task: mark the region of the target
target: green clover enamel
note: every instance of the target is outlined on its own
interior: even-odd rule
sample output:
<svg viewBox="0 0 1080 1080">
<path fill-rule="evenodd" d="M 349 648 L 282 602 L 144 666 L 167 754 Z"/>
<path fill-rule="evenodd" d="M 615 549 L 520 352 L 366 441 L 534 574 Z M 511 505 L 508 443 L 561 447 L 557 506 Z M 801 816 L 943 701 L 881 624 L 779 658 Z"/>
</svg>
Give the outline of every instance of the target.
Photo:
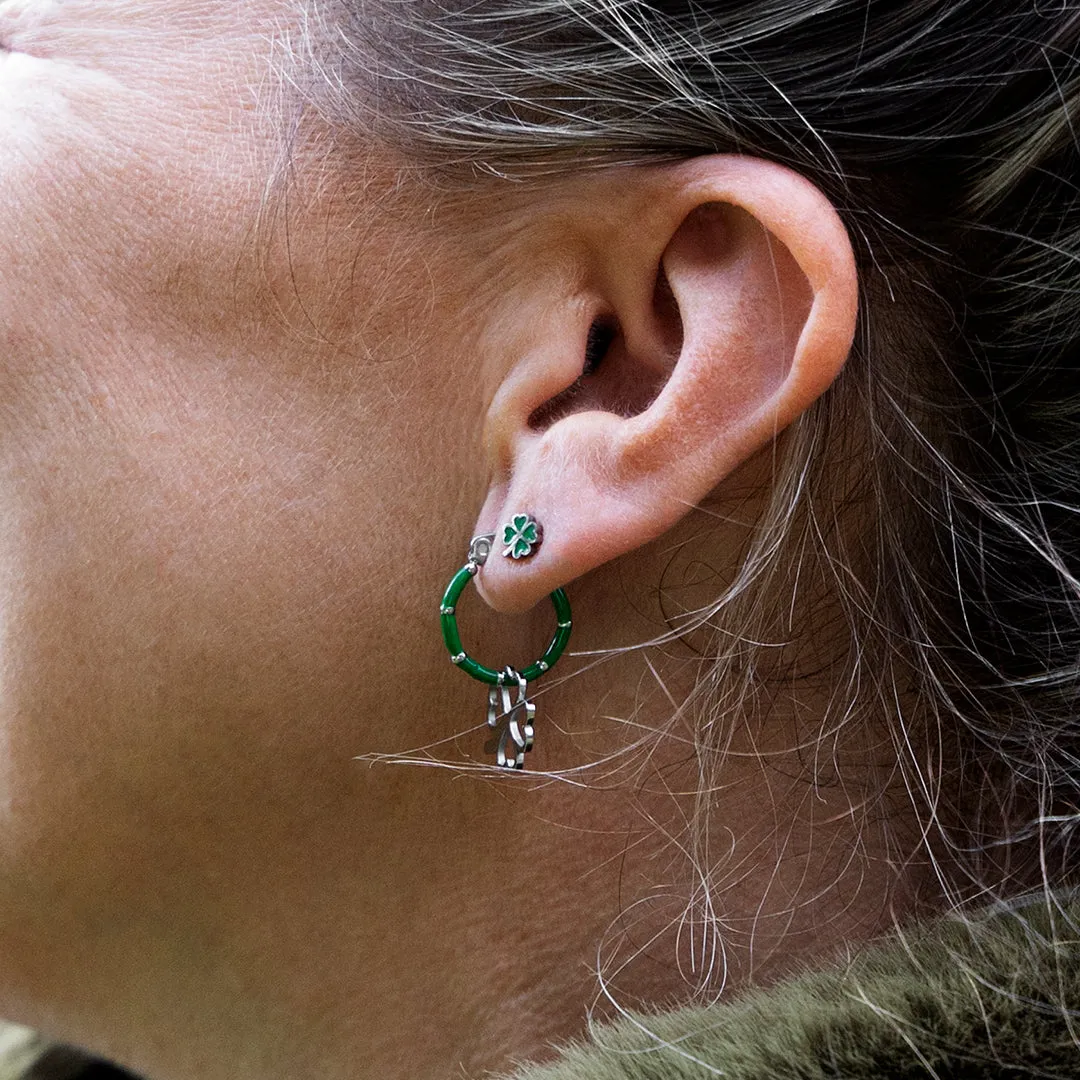
<svg viewBox="0 0 1080 1080">
<path fill-rule="evenodd" d="M 527 514 L 517 514 L 503 528 L 504 556 L 520 559 L 529 557 L 541 541 L 541 529 L 538 523 Z"/>
</svg>

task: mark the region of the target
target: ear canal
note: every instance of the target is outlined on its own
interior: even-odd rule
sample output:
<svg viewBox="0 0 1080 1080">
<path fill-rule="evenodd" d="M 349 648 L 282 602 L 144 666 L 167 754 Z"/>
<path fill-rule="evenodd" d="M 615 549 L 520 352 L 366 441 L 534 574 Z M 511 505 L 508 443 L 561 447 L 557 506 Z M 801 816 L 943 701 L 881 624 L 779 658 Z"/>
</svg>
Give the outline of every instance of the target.
<svg viewBox="0 0 1080 1080">
<path fill-rule="evenodd" d="M 599 318 L 594 320 L 590 327 L 586 341 L 585 354 L 582 376 L 587 377 L 595 374 L 618 336 L 619 332 L 617 321 L 610 317 L 605 319 Z"/>
<path fill-rule="evenodd" d="M 599 315 L 593 319 L 581 348 L 581 373 L 571 385 L 533 411 L 529 418 L 529 428 L 541 433 L 564 416 L 589 410 L 596 410 L 627 418 L 640 414 L 652 403 L 662 390 L 677 358 L 682 335 L 681 317 L 661 265 L 657 268 L 653 307 L 643 333 L 629 332 L 615 315 Z"/>
</svg>

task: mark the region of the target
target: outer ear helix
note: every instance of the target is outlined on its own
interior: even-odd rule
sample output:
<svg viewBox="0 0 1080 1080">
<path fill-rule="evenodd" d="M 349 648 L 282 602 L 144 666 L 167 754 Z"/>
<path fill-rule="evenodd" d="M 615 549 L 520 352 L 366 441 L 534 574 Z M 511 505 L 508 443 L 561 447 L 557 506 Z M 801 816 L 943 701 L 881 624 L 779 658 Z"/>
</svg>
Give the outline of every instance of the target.
<svg viewBox="0 0 1080 1080">
<path fill-rule="evenodd" d="M 456 605 L 465 587 L 480 571 L 489 558 L 495 539 L 495 533 L 473 537 L 465 565 L 454 575 L 442 598 L 440 617 L 443 637 L 453 663 L 475 679 L 489 685 L 487 725 L 499 731 L 493 747 L 498 766 L 511 769 L 523 769 L 525 754 L 533 747 L 535 704 L 527 699 L 528 683 L 550 670 L 562 655 L 569 640 L 572 628 L 571 608 L 565 592 L 560 588 L 550 594 L 557 618 L 556 631 L 543 656 L 520 672 L 508 665 L 497 671 L 482 665 L 467 655 L 462 645 L 456 618 Z M 542 538 L 542 528 L 527 514 L 517 514 L 503 527 L 504 555 L 512 559 L 528 558 Z M 516 686 L 517 698 L 511 703 L 511 691 Z"/>
</svg>

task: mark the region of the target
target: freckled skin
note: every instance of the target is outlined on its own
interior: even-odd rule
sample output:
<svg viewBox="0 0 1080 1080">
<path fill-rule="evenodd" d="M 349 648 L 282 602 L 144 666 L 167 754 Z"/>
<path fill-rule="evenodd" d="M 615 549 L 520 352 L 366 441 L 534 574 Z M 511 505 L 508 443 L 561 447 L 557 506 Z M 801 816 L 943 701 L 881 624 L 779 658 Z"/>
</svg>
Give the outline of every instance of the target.
<svg viewBox="0 0 1080 1080">
<path fill-rule="evenodd" d="M 564 209 L 535 213 L 536 194 L 512 193 L 471 207 L 401 192 L 387 153 L 364 143 L 332 144 L 312 120 L 287 160 L 288 68 L 301 14 L 290 0 L 0 0 L 0 311 L 0 1013 L 115 1057 L 154 1080 L 434 1078 L 499 1068 L 582 1031 L 599 941 L 636 897 L 662 884 L 645 820 L 678 819 L 687 808 L 639 790 L 495 784 L 354 759 L 426 746 L 455 761 L 482 757 L 485 692 L 448 664 L 438 630 L 438 598 L 463 557 L 481 505 L 506 493 L 496 406 L 519 375 L 551 370 L 534 402 L 521 398 L 518 421 L 580 376 L 580 356 L 553 344 L 562 322 L 590 325 L 585 274 L 570 270 Z M 540 696 L 533 769 L 568 768 L 626 738 L 608 716 L 660 722 L 693 679 L 685 657 L 662 672 L 663 694 L 633 654 Z M 653 586 L 670 562 L 669 539 L 574 584 L 575 647 L 587 651 L 650 639 L 663 622 Z M 802 784 L 764 790 L 755 752 L 783 731 L 751 732 L 718 814 L 758 850 L 806 798 Z M 532 660 L 551 634 L 549 604 L 513 620 L 490 611 L 471 594 L 458 614 L 470 653 L 494 664 Z M 818 883 L 807 867 L 810 842 L 792 826 L 785 841 L 800 854 L 782 875 L 769 855 L 741 873 L 729 920 L 749 927 L 770 888 L 789 897 Z M 822 947 L 821 909 L 757 928 L 757 973 Z M 683 987 L 672 964 L 645 956 L 624 976 L 631 994 L 658 999 Z M 884 883 L 863 906 L 837 892 L 834 934 L 877 928 Z M 815 803 L 821 851 L 849 828 L 840 791 Z M 688 790 L 684 747 L 676 744 L 653 762 L 671 790 Z M 585 189 L 582 218 L 620 237 L 611 199 Z M 663 898 L 640 910 L 650 934 L 682 911 Z M 573 542 L 552 517 L 536 560 Z M 737 548 L 738 534 L 719 530 L 713 554 Z M 779 956 L 792 922 L 808 936 Z M 884 862 L 851 875 L 885 879 Z"/>
</svg>

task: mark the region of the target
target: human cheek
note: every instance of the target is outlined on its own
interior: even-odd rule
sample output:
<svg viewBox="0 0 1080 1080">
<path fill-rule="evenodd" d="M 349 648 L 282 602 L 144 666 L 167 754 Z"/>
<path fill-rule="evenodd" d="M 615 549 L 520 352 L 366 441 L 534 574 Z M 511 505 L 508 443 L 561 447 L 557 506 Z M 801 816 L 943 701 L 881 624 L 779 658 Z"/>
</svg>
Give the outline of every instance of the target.
<svg viewBox="0 0 1080 1080">
<path fill-rule="evenodd" d="M 159 323 L 184 321 L 208 296 L 220 297 L 251 229 L 275 154 L 272 124 L 257 106 L 250 40 L 230 41 L 225 27 L 203 26 L 201 34 L 189 33 L 181 10 L 173 34 L 139 25 L 156 12 L 160 25 L 168 25 L 169 4 L 15 3 L 0 2 L 0 89 L 0 297 L 6 324 L 49 339 L 66 350 L 77 349 L 104 319 L 142 321 L 151 310 Z M 256 54 L 265 66 L 265 46 Z"/>
</svg>

